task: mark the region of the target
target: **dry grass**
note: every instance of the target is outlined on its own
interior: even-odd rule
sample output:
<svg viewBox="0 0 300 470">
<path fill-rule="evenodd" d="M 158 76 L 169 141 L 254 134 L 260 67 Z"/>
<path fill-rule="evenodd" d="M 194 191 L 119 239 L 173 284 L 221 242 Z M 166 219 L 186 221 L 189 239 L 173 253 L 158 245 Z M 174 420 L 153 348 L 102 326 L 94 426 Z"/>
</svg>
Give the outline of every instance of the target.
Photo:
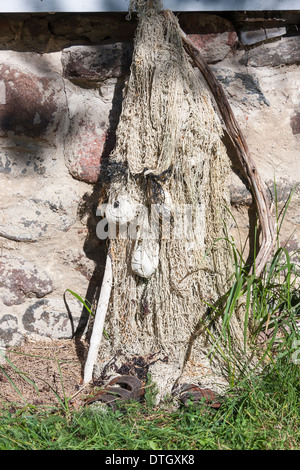
<svg viewBox="0 0 300 470">
<path fill-rule="evenodd" d="M 6 356 L 8 360 L 2 367 L 0 371 L 0 402 L 9 403 L 27 403 L 34 406 L 45 405 L 57 405 L 59 401 L 59 397 L 63 401 L 72 397 L 71 404 L 76 408 L 82 404 L 87 395 L 91 392 L 92 384 L 84 387 L 82 385 L 82 372 L 88 345 L 83 342 L 76 342 L 73 340 L 56 340 L 36 341 L 28 339 L 21 346 L 10 348 L 7 352 Z M 35 384 L 29 383 L 24 377 L 24 373 L 29 380 Z"/>
</svg>

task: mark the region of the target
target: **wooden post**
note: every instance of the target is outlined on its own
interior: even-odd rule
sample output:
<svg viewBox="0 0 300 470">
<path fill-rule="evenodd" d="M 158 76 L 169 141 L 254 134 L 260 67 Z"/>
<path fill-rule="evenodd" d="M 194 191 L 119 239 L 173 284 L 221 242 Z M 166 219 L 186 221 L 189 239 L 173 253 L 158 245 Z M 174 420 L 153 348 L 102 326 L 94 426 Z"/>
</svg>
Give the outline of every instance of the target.
<svg viewBox="0 0 300 470">
<path fill-rule="evenodd" d="M 112 264 L 109 252 L 107 255 L 105 270 L 100 294 L 96 312 L 95 317 L 92 334 L 91 336 L 90 345 L 86 362 L 84 372 L 84 383 L 88 383 L 92 380 L 93 370 L 94 366 L 96 362 L 99 349 L 103 332 L 105 319 L 109 303 L 112 286 L 113 277 L 112 270 Z"/>
</svg>

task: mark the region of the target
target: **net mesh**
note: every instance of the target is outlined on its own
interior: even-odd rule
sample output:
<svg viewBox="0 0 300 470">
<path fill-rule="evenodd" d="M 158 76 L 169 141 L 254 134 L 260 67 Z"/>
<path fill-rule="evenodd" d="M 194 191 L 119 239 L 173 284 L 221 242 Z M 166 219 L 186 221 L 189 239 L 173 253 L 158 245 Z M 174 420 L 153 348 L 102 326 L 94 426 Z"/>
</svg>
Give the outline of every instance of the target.
<svg viewBox="0 0 300 470">
<path fill-rule="evenodd" d="M 120 230 L 110 242 L 110 250 L 113 266 L 113 287 L 105 329 L 109 335 L 99 355 L 102 359 L 121 349 L 125 355 L 143 355 L 159 350 L 168 360 L 172 377 L 175 369 L 183 376 L 188 375 L 204 383 L 208 377 L 215 376 L 216 370 L 207 357 L 207 337 L 199 327 L 207 312 L 207 302 L 212 304 L 227 290 L 231 264 L 227 243 L 222 240 L 230 202 L 227 180 L 230 166 L 228 157 L 222 142 L 222 127 L 205 83 L 195 72 L 182 45 L 177 22 L 160 15 L 161 2 L 152 2 L 152 9 L 147 8 L 146 2 L 131 2 L 131 9 L 138 9 L 138 24 L 135 37 L 133 58 L 117 132 L 116 145 L 109 159 L 108 170 L 111 176 L 108 188 L 108 206 L 116 209 L 116 221 L 120 213 L 123 196 L 135 210 L 131 212 L 123 205 L 124 212 L 135 215 L 136 238 L 131 239 Z M 142 252 L 154 269 L 149 277 L 138 276 L 133 269 L 132 259 Z M 157 233 L 152 236 L 150 220 L 159 221 Z M 219 319 L 213 326 L 218 329 Z M 169 223 L 162 222 L 165 215 Z"/>
</svg>

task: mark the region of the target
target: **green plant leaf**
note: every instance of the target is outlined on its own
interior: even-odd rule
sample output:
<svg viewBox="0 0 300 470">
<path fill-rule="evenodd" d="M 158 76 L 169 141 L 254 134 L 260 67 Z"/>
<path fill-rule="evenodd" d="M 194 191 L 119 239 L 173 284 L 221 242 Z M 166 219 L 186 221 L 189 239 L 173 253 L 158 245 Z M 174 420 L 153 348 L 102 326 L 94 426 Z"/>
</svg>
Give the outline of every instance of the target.
<svg viewBox="0 0 300 470">
<path fill-rule="evenodd" d="M 76 293 L 69 289 L 66 289 L 66 292 L 68 292 L 72 294 L 75 298 L 81 302 L 92 317 L 94 317 L 95 316 L 91 309 L 87 304 L 87 299 L 84 299 Z"/>
</svg>

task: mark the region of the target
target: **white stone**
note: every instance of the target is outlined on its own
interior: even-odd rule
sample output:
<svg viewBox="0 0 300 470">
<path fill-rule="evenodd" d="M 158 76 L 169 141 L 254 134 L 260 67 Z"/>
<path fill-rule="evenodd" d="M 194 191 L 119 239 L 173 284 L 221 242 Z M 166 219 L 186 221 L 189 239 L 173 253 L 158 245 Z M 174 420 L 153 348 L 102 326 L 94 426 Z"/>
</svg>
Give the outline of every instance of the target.
<svg viewBox="0 0 300 470">
<path fill-rule="evenodd" d="M 145 278 L 149 278 L 156 270 L 158 266 L 159 262 L 159 245 L 157 241 L 153 240 L 139 240 L 136 245 L 132 258 L 131 266 L 134 273 L 139 276 Z"/>
<path fill-rule="evenodd" d="M 118 223 L 122 225 L 131 222 L 135 218 L 137 210 L 137 206 L 135 202 L 129 195 L 125 194 L 121 194 L 113 198 L 107 206 L 105 212 L 106 217 L 109 223 Z"/>
</svg>

